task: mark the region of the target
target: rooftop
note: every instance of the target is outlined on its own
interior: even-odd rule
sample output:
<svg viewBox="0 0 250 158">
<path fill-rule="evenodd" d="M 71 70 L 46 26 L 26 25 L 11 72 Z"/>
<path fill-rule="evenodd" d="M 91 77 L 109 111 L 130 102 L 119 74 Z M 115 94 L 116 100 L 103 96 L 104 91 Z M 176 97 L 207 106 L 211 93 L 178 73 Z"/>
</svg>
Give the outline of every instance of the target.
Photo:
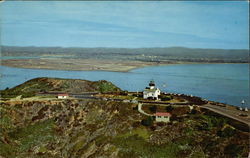
<svg viewBox="0 0 250 158">
<path fill-rule="evenodd" d="M 58 94 L 58 96 L 69 96 L 69 95 L 65 93 L 63 94 Z"/>
<path fill-rule="evenodd" d="M 171 116 L 171 114 L 167 112 L 157 112 L 156 111 L 155 116 Z"/>
</svg>

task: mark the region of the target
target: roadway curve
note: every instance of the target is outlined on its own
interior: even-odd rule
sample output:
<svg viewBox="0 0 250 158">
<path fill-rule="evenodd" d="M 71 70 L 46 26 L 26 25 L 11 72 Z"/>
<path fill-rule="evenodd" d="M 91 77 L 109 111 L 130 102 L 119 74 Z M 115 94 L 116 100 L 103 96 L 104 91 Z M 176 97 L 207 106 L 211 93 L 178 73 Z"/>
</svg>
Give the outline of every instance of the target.
<svg viewBox="0 0 250 158">
<path fill-rule="evenodd" d="M 214 112 L 224 116 L 238 121 L 247 124 L 249 127 L 250 125 L 250 112 L 240 111 L 233 107 L 229 106 L 224 107 L 208 104 L 204 105 L 201 105 L 200 107 Z M 74 94 L 70 94 L 70 96 L 75 98 L 78 99 L 87 99 L 104 100 L 102 99 L 104 98 L 92 96 L 95 94 L 98 94 L 95 92 L 87 92 L 89 93 Z M 143 114 L 149 116 L 153 116 L 153 115 L 146 113 L 142 110 L 142 104 L 144 103 L 148 103 L 172 105 L 173 104 L 168 103 L 158 102 L 154 102 L 144 101 L 140 100 L 138 106 L 138 111 Z M 124 99 L 116 99 L 106 98 L 107 100 L 116 101 L 124 101 Z M 189 105 L 186 103 L 173 103 L 176 105 Z M 240 114 L 245 114 L 249 115 L 246 117 L 242 117 L 238 115 Z M 44 93 L 42 94 L 39 95 L 50 94 L 52 93 L 50 93 Z M 130 100 L 129 100 L 130 102 L 132 101 Z"/>
<path fill-rule="evenodd" d="M 208 104 L 200 106 L 202 108 L 207 109 L 214 112 L 219 114 L 230 118 L 246 124 L 249 126 L 250 126 L 250 121 L 249 112 L 242 111 L 236 110 L 238 109 L 234 109 L 231 107 L 222 107 L 214 105 Z M 249 115 L 246 117 L 242 117 L 238 115 L 240 114 L 245 114 Z"/>
<path fill-rule="evenodd" d="M 151 114 L 149 114 L 147 113 L 142 110 L 142 105 L 144 104 L 140 103 L 138 105 L 138 111 L 143 114 L 149 116 L 155 116 Z"/>
</svg>

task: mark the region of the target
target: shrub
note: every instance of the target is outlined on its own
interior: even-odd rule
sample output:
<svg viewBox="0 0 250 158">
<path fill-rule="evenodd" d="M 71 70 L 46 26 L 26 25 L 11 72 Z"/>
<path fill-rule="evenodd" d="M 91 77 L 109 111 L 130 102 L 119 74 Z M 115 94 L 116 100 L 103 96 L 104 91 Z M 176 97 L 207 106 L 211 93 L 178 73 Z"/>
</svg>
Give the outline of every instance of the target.
<svg viewBox="0 0 250 158">
<path fill-rule="evenodd" d="M 231 127 L 226 127 L 225 129 L 217 132 L 217 135 L 223 137 L 230 137 L 234 135 L 235 134 L 235 130 Z"/>
<path fill-rule="evenodd" d="M 35 96 L 35 92 L 27 92 L 22 94 L 22 98 L 26 98 Z"/>
<path fill-rule="evenodd" d="M 121 91 L 120 94 L 123 95 L 127 96 L 128 95 L 128 91 Z"/>
<path fill-rule="evenodd" d="M 157 106 L 155 105 L 151 106 L 150 105 L 149 110 L 154 113 L 157 111 Z"/>
<path fill-rule="evenodd" d="M 211 120 L 214 127 L 223 127 L 225 125 L 226 121 L 224 118 L 214 118 Z"/>
<path fill-rule="evenodd" d="M 167 106 L 166 109 L 167 112 L 172 112 L 172 111 L 174 108 L 170 105 L 171 106 Z"/>
<path fill-rule="evenodd" d="M 147 118 L 142 120 L 141 123 L 142 125 L 147 126 L 151 126 L 153 123 L 153 117 L 149 116 Z"/>
<path fill-rule="evenodd" d="M 204 131 L 209 130 L 211 129 L 211 124 L 206 122 L 202 122 L 199 126 L 198 124 L 198 130 L 206 130 Z"/>
<path fill-rule="evenodd" d="M 172 97 L 170 96 L 162 96 L 160 97 L 162 101 L 168 101 L 172 99 Z"/>
<path fill-rule="evenodd" d="M 133 107 L 133 110 L 138 110 L 138 105 L 137 105 Z"/>
<path fill-rule="evenodd" d="M 111 92 L 115 92 L 120 91 L 120 89 L 114 86 L 112 83 L 103 81 L 99 81 L 97 84 L 98 90 L 102 93 Z"/>
<path fill-rule="evenodd" d="M 243 150 L 243 147 L 235 144 L 230 144 L 226 146 L 224 150 L 224 153 L 231 156 L 232 157 L 237 157 L 242 154 Z"/>
</svg>

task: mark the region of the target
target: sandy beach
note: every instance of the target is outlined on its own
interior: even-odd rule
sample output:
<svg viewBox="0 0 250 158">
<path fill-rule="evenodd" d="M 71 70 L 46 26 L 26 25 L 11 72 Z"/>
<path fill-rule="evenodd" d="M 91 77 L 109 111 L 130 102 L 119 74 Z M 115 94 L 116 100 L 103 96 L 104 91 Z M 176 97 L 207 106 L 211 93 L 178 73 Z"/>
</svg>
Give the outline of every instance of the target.
<svg viewBox="0 0 250 158">
<path fill-rule="evenodd" d="M 161 65 L 173 64 L 175 63 L 163 62 L 146 62 L 140 61 L 118 60 L 96 59 L 62 59 L 46 58 L 42 58 L 40 59 L 16 59 L 2 60 L 1 65 L 5 66 L 23 68 L 42 69 L 63 70 L 72 70 L 93 71 L 113 71 L 126 72 L 131 70 L 137 68 L 148 66 Z"/>
</svg>

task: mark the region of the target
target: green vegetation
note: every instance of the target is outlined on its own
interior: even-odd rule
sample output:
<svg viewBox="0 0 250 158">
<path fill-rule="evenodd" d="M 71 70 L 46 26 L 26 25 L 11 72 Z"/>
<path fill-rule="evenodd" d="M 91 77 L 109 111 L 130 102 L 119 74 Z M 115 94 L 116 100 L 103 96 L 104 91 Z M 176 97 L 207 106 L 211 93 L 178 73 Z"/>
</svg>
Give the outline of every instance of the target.
<svg viewBox="0 0 250 158">
<path fill-rule="evenodd" d="M 146 157 L 157 158 L 159 157 L 174 158 L 176 157 L 176 153 L 178 153 L 178 146 L 174 144 L 160 145 L 153 144 L 149 144 L 145 139 L 137 135 L 132 135 L 134 136 L 124 137 L 119 137 L 115 138 L 112 142 L 113 143 L 121 149 L 121 152 L 119 153 L 119 157 L 125 157 L 123 158 L 130 157 Z"/>
<path fill-rule="evenodd" d="M 160 97 L 162 101 L 169 101 L 173 99 L 173 97 L 172 96 L 162 95 Z"/>
<path fill-rule="evenodd" d="M 230 144 L 226 146 L 224 151 L 226 151 L 224 152 L 232 157 L 242 157 L 239 155 L 241 155 L 243 151 L 243 147 L 239 145 L 235 144 Z"/>
<path fill-rule="evenodd" d="M 120 102 L 110 101 L 89 100 L 85 99 L 76 100 L 72 99 L 66 100 L 47 100 L 16 100 L 2 101 L 0 108 L 0 156 L 8 158 L 17 157 L 17 158 L 32 157 L 69 157 L 73 158 L 82 157 L 145 157 L 156 158 L 160 157 L 173 158 L 181 158 L 190 157 L 194 158 L 217 157 L 247 157 L 249 152 L 249 134 L 241 131 L 231 124 L 231 120 L 206 111 L 201 111 L 198 109 L 196 113 L 189 114 L 190 110 L 188 107 L 157 106 L 149 103 L 144 106 L 146 113 L 162 112 L 167 111 L 172 113 L 171 119 L 175 117 L 174 121 L 170 123 L 155 122 L 153 116 L 145 116 L 137 112 L 136 104 Z M 24 84 L 4 91 L 19 91 L 29 96 L 29 92 L 37 92 L 40 86 L 44 91 L 57 89 L 72 92 L 87 90 L 94 92 L 99 90 L 102 92 L 110 92 L 110 94 L 104 94 L 103 96 L 107 95 L 120 94 L 120 89 L 106 81 L 101 81 L 93 82 L 81 80 L 69 80 L 59 79 L 40 78 L 28 81 Z M 129 94 L 120 96 L 126 98 L 134 98 L 135 96 Z"/>
<path fill-rule="evenodd" d="M 217 132 L 218 136 L 223 137 L 232 137 L 235 133 L 235 129 L 229 126 L 228 126 L 223 129 Z"/>
<path fill-rule="evenodd" d="M 141 123 L 142 125 L 147 126 L 151 126 L 153 124 L 153 120 L 154 120 L 152 116 L 148 116 L 147 118 L 142 120 Z"/>
<path fill-rule="evenodd" d="M 128 91 L 121 91 L 120 94 L 121 95 L 127 96 L 128 95 Z"/>
<path fill-rule="evenodd" d="M 111 83 L 106 81 L 98 81 L 97 85 L 98 89 L 101 93 L 112 92 L 120 91 L 120 89 L 116 87 Z"/>
<path fill-rule="evenodd" d="M 20 128 L 17 128 L 13 131 L 8 133 L 8 137 L 9 141 L 14 141 L 18 143 L 12 144 L 6 144 L 2 142 L 0 142 L 1 150 L 1 154 L 6 157 L 13 157 L 17 154 L 21 152 L 25 152 L 35 146 L 39 147 L 56 139 L 53 130 L 54 124 L 53 120 L 47 120 L 43 122 L 38 122 L 32 125 L 28 125 L 24 127 Z M 43 150 L 45 150 L 45 147 L 43 147 Z"/>
<path fill-rule="evenodd" d="M 39 92 L 57 91 L 66 92 L 77 93 L 81 93 L 85 91 L 91 92 L 95 91 L 99 91 L 103 93 L 106 92 L 116 92 L 120 91 L 120 89 L 111 83 L 103 80 L 95 82 L 93 82 L 85 80 L 62 79 L 56 78 L 35 78 L 13 88 L 7 88 L 4 90 L 0 91 L 2 99 L 3 98 L 13 98 L 19 96 L 23 98 L 33 97 L 34 96 Z"/>
<path fill-rule="evenodd" d="M 141 127 L 135 128 L 130 131 L 126 132 L 128 133 L 118 135 L 117 137 L 122 138 L 122 137 L 124 138 L 129 137 L 135 135 L 136 135 L 144 139 L 144 140 L 148 139 L 150 135 L 149 136 L 149 131 L 144 127 L 143 126 Z"/>
<path fill-rule="evenodd" d="M 170 105 L 171 106 L 166 106 L 166 111 L 169 112 L 173 112 L 171 111 L 175 108 L 174 107 Z"/>
<path fill-rule="evenodd" d="M 170 63 L 174 61 L 195 62 L 244 62 L 248 63 L 248 55 L 249 53 L 247 49 L 241 50 L 236 50 L 214 49 L 206 49 L 190 48 L 180 47 L 158 48 L 72 48 L 50 47 L 22 47 L 6 46 L 2 46 L 2 56 L 44 56 L 44 55 L 48 56 L 59 55 L 64 56 L 64 58 L 71 58 L 98 59 L 124 60 L 130 60 L 152 62 L 162 62 L 167 61 Z"/>
<path fill-rule="evenodd" d="M 111 98 L 118 99 L 131 100 L 132 100 L 136 97 L 129 95 L 115 95 Z"/>
<path fill-rule="evenodd" d="M 1 93 L 1 97 L 6 98 L 11 98 L 16 97 L 21 95 L 23 98 L 35 96 L 35 95 L 38 91 L 39 93 L 41 89 L 48 90 L 51 88 L 49 84 L 49 82 L 43 82 L 46 80 L 35 79 L 33 79 L 13 88 L 7 89 L 0 91 Z"/>
<path fill-rule="evenodd" d="M 196 117 L 198 116 L 202 121 L 200 125 L 197 127 L 201 130 L 209 130 L 213 128 L 214 127 L 220 128 L 224 127 L 224 126 L 227 122 L 227 120 L 221 117 L 219 117 L 207 115 L 199 114 L 201 115 L 197 115 Z"/>
<path fill-rule="evenodd" d="M 157 106 L 155 105 L 151 105 L 153 106 L 149 106 L 149 110 L 153 113 L 156 113 L 157 109 Z"/>
<path fill-rule="evenodd" d="M 0 137 L 2 137 L 8 133 L 9 132 L 13 130 L 14 128 L 13 122 L 11 116 L 8 115 L 7 111 L 8 110 L 2 107 L 0 107 L 0 129 L 1 127 Z"/>
</svg>

